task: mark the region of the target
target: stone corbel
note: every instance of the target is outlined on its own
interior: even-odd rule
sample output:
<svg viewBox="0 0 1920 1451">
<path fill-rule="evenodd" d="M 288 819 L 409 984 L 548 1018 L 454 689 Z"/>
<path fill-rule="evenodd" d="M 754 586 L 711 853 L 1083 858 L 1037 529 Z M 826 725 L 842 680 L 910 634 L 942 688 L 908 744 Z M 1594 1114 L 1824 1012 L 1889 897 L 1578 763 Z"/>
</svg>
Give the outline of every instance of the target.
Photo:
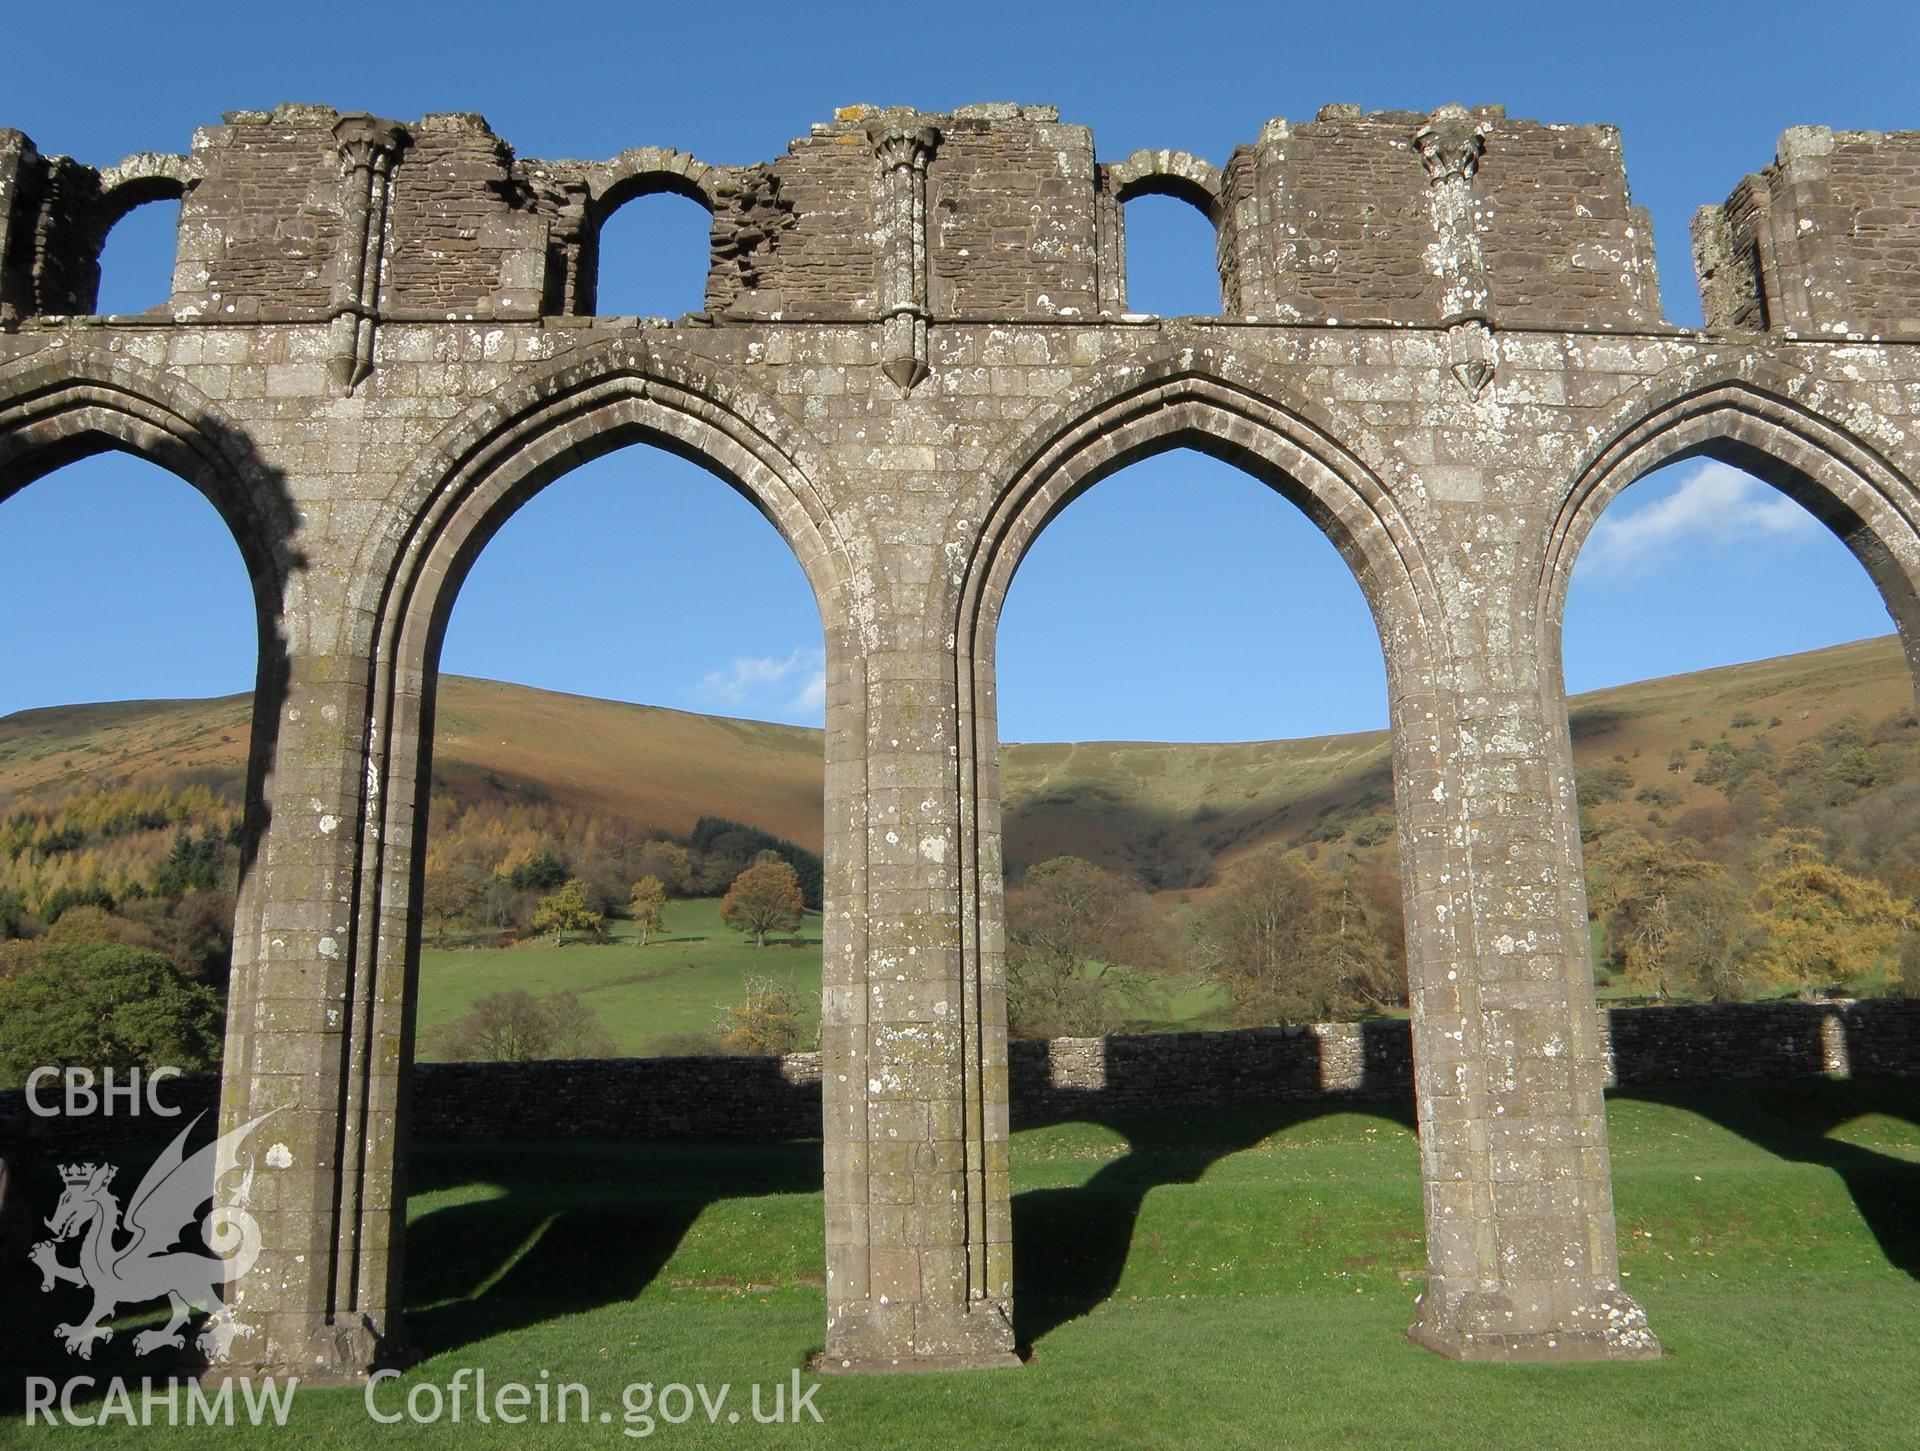
<svg viewBox="0 0 1920 1451">
<path fill-rule="evenodd" d="M 1488 128 L 1455 104 L 1437 109 L 1412 140 L 1428 175 L 1430 211 L 1436 238 L 1428 250 L 1428 266 L 1442 282 L 1442 325 L 1446 330 L 1449 371 L 1469 398 L 1476 401 L 1493 381 L 1499 361 L 1487 312 L 1490 287 L 1481 246 L 1473 183 L 1484 151 Z"/>
<path fill-rule="evenodd" d="M 899 388 L 910 390 L 929 375 L 928 326 L 929 271 L 926 226 L 926 170 L 941 136 L 932 124 L 882 120 L 869 127 L 867 134 L 880 164 L 876 195 L 876 246 L 879 316 L 882 325 L 883 371 Z"/>
<path fill-rule="evenodd" d="M 331 301 L 332 348 L 328 364 L 329 377 L 340 391 L 349 395 L 371 372 L 393 167 L 409 136 L 399 124 L 358 112 L 342 116 L 333 129 L 342 164 L 340 249 Z"/>
</svg>

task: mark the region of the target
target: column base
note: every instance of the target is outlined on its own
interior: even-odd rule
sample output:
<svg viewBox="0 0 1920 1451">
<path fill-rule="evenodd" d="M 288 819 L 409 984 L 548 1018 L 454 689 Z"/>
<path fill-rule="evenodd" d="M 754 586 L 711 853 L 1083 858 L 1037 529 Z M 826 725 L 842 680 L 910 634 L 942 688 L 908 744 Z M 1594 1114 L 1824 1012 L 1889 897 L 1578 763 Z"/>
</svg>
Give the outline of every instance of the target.
<svg viewBox="0 0 1920 1451">
<path fill-rule="evenodd" d="M 835 1307 L 829 1318 L 828 1347 L 809 1357 L 807 1369 L 822 1374 L 882 1374 L 956 1371 L 1014 1367 L 1024 1363 L 1015 1347 L 1009 1306 L 981 1301 L 964 1310 L 942 1306 L 859 1302 Z"/>
<path fill-rule="evenodd" d="M 851 1375 L 955 1372 L 1018 1367 L 1026 1363 L 1014 1351 L 990 1351 L 959 1355 L 900 1356 L 887 1358 L 839 1356 L 823 1350 L 812 1353 L 805 1362 L 805 1369 L 814 1374 L 842 1374 Z"/>
<path fill-rule="evenodd" d="M 1420 1316 L 1406 1334 L 1415 1343 L 1447 1358 L 1464 1361 L 1508 1363 L 1556 1363 L 1656 1359 L 1663 1354 L 1640 1306 L 1615 1285 L 1597 1285 L 1579 1290 L 1556 1284 L 1531 1297 L 1507 1289 L 1451 1288 L 1442 1280 L 1434 1280 L 1418 1301 Z"/>
<path fill-rule="evenodd" d="M 386 1336 L 376 1333 L 369 1325 L 322 1327 L 304 1338 L 304 1344 L 290 1345 L 270 1340 L 257 1358 L 244 1354 L 245 1339 L 236 1342 L 234 1353 L 205 1367 L 198 1376 L 202 1384 L 213 1388 L 230 1381 L 273 1379 L 280 1383 L 298 1378 L 299 1385 L 317 1388 L 363 1386 L 380 1370 L 404 1370 L 420 1361 L 420 1353 L 404 1340 L 404 1331 L 396 1324 Z"/>
</svg>

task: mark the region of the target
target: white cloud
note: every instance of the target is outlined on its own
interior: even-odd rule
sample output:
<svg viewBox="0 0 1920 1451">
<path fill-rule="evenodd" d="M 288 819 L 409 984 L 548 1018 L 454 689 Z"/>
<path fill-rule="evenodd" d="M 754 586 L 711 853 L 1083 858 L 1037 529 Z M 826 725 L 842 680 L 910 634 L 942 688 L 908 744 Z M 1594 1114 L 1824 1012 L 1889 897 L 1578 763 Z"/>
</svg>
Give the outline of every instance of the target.
<svg viewBox="0 0 1920 1451">
<path fill-rule="evenodd" d="M 1713 459 L 1694 464 L 1679 487 L 1666 497 L 1627 512 L 1617 503 L 1599 519 L 1577 564 L 1585 571 L 1620 578 L 1669 562 L 1681 549 L 1721 549 L 1770 541 L 1795 541 L 1816 534 L 1822 526 L 1798 504 L 1747 474 Z"/>
<path fill-rule="evenodd" d="M 709 673 L 683 693 L 691 703 L 710 709 L 750 714 L 768 713 L 784 717 L 819 718 L 824 711 L 825 659 L 822 649 L 800 647 L 786 657 L 737 657 L 722 669 Z"/>
</svg>

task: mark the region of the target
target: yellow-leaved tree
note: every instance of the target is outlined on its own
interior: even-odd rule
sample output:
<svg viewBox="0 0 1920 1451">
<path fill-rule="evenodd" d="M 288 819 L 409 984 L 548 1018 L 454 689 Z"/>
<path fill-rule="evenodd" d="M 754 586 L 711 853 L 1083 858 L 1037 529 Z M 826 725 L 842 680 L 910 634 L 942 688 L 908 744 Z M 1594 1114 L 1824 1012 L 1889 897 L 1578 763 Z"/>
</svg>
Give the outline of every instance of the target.
<svg viewBox="0 0 1920 1451">
<path fill-rule="evenodd" d="M 639 945 L 644 946 L 652 934 L 664 930 L 664 912 L 667 896 L 665 884 L 656 876 L 646 875 L 635 882 L 631 891 L 629 910 L 636 927 Z"/>
<path fill-rule="evenodd" d="M 1826 859 L 1823 837 L 1817 832 L 1798 830 L 1777 832 L 1767 846 L 1771 867 L 1761 877 L 1752 896 L 1755 915 L 1764 937 L 1763 957 L 1775 977 L 1807 996 L 1893 964 L 1904 935 L 1915 927 L 1911 910 L 1880 883 L 1848 873 Z"/>
</svg>

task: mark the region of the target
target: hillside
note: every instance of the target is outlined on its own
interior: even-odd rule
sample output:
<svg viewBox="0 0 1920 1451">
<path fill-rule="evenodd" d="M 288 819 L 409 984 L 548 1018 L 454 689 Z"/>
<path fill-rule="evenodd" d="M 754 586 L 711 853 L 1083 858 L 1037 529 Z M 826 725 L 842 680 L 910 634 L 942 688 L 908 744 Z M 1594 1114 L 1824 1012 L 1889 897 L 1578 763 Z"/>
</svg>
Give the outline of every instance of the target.
<svg viewBox="0 0 1920 1451">
<path fill-rule="evenodd" d="M 1268 844 L 1323 840 L 1386 850 L 1392 838 L 1390 759 L 1384 731 L 1290 741 L 1196 745 L 1111 742 L 1009 745 L 1005 750 L 1006 859 L 1014 869 L 1068 851 L 1139 873 L 1153 886 L 1170 892 L 1206 883 L 1219 865 Z M 820 731 L 603 701 L 450 676 L 441 688 L 434 793 L 470 800 L 540 801 L 684 834 L 702 814 L 730 816 L 817 850 L 822 827 Z M 1645 682 L 1575 697 L 1570 712 L 1578 768 L 1618 764 L 1632 780 L 1614 811 L 1644 817 L 1634 789 L 1659 788 L 1667 821 L 1723 806 L 1722 792 L 1692 777 L 1711 742 L 1760 736 L 1782 755 L 1849 714 L 1873 724 L 1912 708 L 1912 687 L 1898 643 L 1890 636 L 1803 654 Z M 27 711 L 0 719 L 0 811 L 50 803 L 84 786 L 201 784 L 236 795 L 244 767 L 250 705 L 245 695 L 205 701 L 128 702 Z"/>
<path fill-rule="evenodd" d="M 434 791 L 468 800 L 517 798 L 610 815 L 684 835 L 704 813 L 737 817 L 817 850 L 822 834 L 820 731 L 565 695 L 497 682 L 449 676 L 439 693 Z M 52 801 L 78 788 L 120 784 L 170 786 L 198 781 L 237 797 L 244 776 L 251 709 L 250 695 L 209 700 L 128 702 L 31 710 L 0 718 L 0 810 Z"/>
</svg>

